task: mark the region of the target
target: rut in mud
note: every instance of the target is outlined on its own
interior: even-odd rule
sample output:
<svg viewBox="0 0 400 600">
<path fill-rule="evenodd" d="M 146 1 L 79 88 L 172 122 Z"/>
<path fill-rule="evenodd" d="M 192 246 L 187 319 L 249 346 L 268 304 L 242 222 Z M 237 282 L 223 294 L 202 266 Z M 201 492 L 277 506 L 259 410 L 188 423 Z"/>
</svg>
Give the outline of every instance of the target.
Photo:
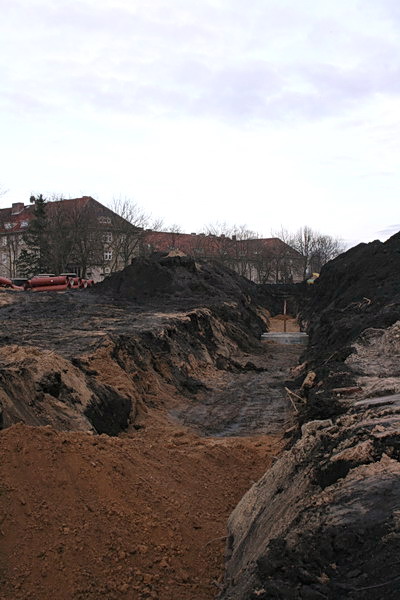
<svg viewBox="0 0 400 600">
<path fill-rule="evenodd" d="M 5 429 L 1 432 L 0 503 L 2 517 L 0 545 L 1 598 L 8 600 L 88 600 L 107 599 L 212 600 L 221 586 L 227 517 L 246 490 L 264 473 L 282 447 L 282 431 L 291 420 L 291 410 L 283 388 L 300 351 L 287 348 L 283 356 L 257 338 L 267 326 L 266 312 L 245 297 L 239 303 L 229 299 L 214 306 L 164 310 L 97 298 L 90 294 L 75 296 L 67 293 L 30 299 L 4 294 L 1 317 L 7 325 L 0 350 L 1 402 Z"/>
<path fill-rule="evenodd" d="M 285 381 L 290 375 L 290 368 L 297 364 L 300 351 L 297 346 L 281 346 L 277 344 L 267 344 L 262 355 L 254 357 L 238 366 L 245 372 L 233 373 L 226 371 L 220 371 L 214 376 L 212 389 L 198 393 L 192 402 L 181 409 L 177 409 L 171 413 L 177 420 L 193 428 L 201 434 L 221 437 L 235 435 L 247 436 L 252 435 L 279 435 L 293 423 L 293 409 L 283 388 Z"/>
</svg>

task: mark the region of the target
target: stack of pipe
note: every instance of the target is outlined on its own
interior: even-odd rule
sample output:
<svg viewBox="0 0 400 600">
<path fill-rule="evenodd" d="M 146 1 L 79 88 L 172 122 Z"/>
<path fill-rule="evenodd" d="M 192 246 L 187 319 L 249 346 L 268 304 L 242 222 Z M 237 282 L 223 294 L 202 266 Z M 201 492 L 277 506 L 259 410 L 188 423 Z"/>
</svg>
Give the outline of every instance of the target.
<svg viewBox="0 0 400 600">
<path fill-rule="evenodd" d="M 65 276 L 59 276 L 53 277 L 46 276 L 42 277 L 34 277 L 26 282 L 24 286 L 25 290 L 36 292 L 43 291 L 63 291 L 67 289 L 68 285 L 68 278 Z"/>
<path fill-rule="evenodd" d="M 94 285 L 94 281 L 91 279 L 85 280 L 87 279 L 82 279 L 81 282 L 80 287 L 83 288 L 92 287 Z"/>
<path fill-rule="evenodd" d="M 43 276 L 41 277 L 37 276 L 32 278 L 25 283 L 24 288 L 18 288 L 14 286 L 17 289 L 24 289 L 27 291 L 39 292 L 40 291 L 64 291 L 67 289 L 79 289 L 93 286 L 94 282 L 92 279 L 88 280 L 78 277 L 62 276 Z M 0 277 L 0 287 L 1 285 L 1 279 L 5 279 Z M 10 283 L 12 285 L 11 280 Z"/>
<path fill-rule="evenodd" d="M 76 289 L 81 287 L 81 278 L 77 276 L 78 277 L 67 277 L 68 283 L 68 288 L 72 289 Z"/>
<path fill-rule="evenodd" d="M 0 288 L 5 288 L 13 290 L 20 291 L 24 289 L 23 287 L 17 286 L 11 281 L 13 280 L 4 277 L 0 277 Z"/>
</svg>

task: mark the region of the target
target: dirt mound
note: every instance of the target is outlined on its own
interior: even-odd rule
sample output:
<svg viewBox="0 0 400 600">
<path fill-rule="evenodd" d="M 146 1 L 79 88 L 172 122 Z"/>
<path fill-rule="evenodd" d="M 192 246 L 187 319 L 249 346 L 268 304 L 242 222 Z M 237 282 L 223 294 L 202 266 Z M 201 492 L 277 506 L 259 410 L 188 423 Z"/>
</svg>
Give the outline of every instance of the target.
<svg viewBox="0 0 400 600">
<path fill-rule="evenodd" d="M 0 599 L 5 600 L 137 600 L 211 600 L 218 590 L 218 581 L 221 575 L 228 514 L 252 482 L 260 476 L 280 447 L 279 439 L 263 437 L 253 440 L 242 438 L 218 440 L 201 439 L 177 427 L 147 429 L 125 437 L 91 436 L 81 433 L 57 432 L 50 428 L 16 425 L 0 433 L 0 451 L 2 458 L 0 466 Z"/>
<path fill-rule="evenodd" d="M 344 348 L 354 341 L 362 331 L 368 328 L 385 328 L 396 322 L 400 317 L 400 286 L 398 273 L 400 272 L 400 232 L 385 242 L 375 241 L 369 244 L 361 244 L 351 249 L 323 267 L 320 277 L 309 290 L 309 301 L 302 311 L 304 319 L 310 323 L 309 332 L 311 339 L 310 350 L 311 356 L 327 357 L 335 350 Z"/>
<path fill-rule="evenodd" d="M 176 305 L 184 305 L 196 306 L 200 303 L 204 306 L 230 300 L 249 302 L 250 298 L 255 299 L 261 298 L 257 285 L 217 262 L 207 262 L 203 260 L 198 260 L 185 256 L 161 256 L 157 254 L 149 258 L 135 258 L 131 265 L 120 272 L 112 274 L 103 281 L 95 286 L 95 292 L 109 295 L 115 298 L 126 299 L 134 302 L 150 304 L 158 303 L 160 299 L 172 301 Z"/>
<path fill-rule="evenodd" d="M 365 397 L 370 393 L 359 388 L 357 370 L 352 367 L 350 358 L 352 354 L 357 353 L 357 347 L 366 343 L 367 338 L 373 343 L 373 336 L 367 335 L 369 330 L 383 331 L 397 322 L 400 318 L 400 287 L 398 275 L 400 268 L 400 232 L 385 242 L 375 241 L 369 244 L 361 244 L 341 255 L 323 267 L 319 279 L 305 290 L 302 303 L 301 314 L 302 325 L 309 335 L 309 345 L 303 357 L 307 369 L 316 372 L 316 378 L 313 385 L 302 390 L 308 401 L 302 412 L 303 421 L 315 418 L 327 418 L 337 415 L 346 410 L 347 406 L 345 396 L 354 394 Z M 379 389 L 384 390 L 385 385 L 376 387 L 377 394 Z M 301 385 L 302 374 L 297 383 Z"/>
<path fill-rule="evenodd" d="M 115 435 L 126 429 L 136 413 L 136 404 L 131 395 L 121 393 L 114 387 L 103 383 L 93 378 L 87 377 L 83 371 L 51 350 L 44 351 L 32 346 L 5 346 L 0 349 L 0 429 L 8 427 L 14 423 L 21 422 L 31 425 L 50 425 L 59 430 L 85 431 L 91 433 L 104 433 Z"/>
<path fill-rule="evenodd" d="M 400 396 L 360 403 L 333 425 L 331 421 L 315 421 L 303 426 L 302 437 L 290 451 L 284 454 L 264 476 L 246 494 L 229 519 L 228 559 L 225 587 L 220 600 L 333 600 L 348 598 L 354 600 L 397 600 L 400 587 L 399 563 L 396 559 L 400 550 L 399 494 L 400 490 L 400 441 L 399 426 Z"/>
</svg>

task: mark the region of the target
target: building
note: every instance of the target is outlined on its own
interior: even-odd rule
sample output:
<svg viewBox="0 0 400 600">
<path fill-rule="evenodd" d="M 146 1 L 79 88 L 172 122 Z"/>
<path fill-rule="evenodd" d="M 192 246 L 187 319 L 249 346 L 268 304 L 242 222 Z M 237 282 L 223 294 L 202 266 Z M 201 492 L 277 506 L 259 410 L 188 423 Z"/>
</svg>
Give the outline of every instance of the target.
<svg viewBox="0 0 400 600">
<path fill-rule="evenodd" d="M 220 261 L 242 275 L 258 283 L 282 283 L 302 281 L 303 257 L 295 250 L 278 238 L 251 238 L 241 239 L 237 236 L 211 235 L 190 233 L 143 231 L 88 195 L 80 198 L 56 200 L 46 203 L 46 214 L 48 222 L 48 239 L 51 250 L 48 268 L 55 273 L 70 272 L 99 281 L 112 272 L 120 270 L 129 265 L 134 257 L 140 254 L 146 256 L 155 251 L 167 252 L 177 250 L 194 257 Z M 24 238 L 34 217 L 35 203 L 27 205 L 19 202 L 8 208 L 0 209 L 0 276 L 12 278 L 23 276 L 18 259 L 25 246 Z"/>
<path fill-rule="evenodd" d="M 139 241 L 142 230 L 136 227 L 91 197 L 85 196 L 80 198 L 58 200 L 46 203 L 46 214 L 48 222 L 48 238 L 51 249 L 51 271 L 56 273 L 65 272 L 74 272 L 83 277 L 90 277 L 98 282 L 111 272 L 122 269 L 130 263 L 139 250 Z M 18 259 L 25 246 L 24 237 L 34 216 L 35 204 L 14 203 L 10 208 L 0 209 L 0 275 L 11 278 L 20 276 Z"/>
<path fill-rule="evenodd" d="M 169 252 L 173 250 L 180 251 L 190 256 L 212 260 L 219 260 L 240 274 L 258 283 L 285 283 L 302 281 L 304 259 L 296 250 L 278 238 L 259 238 L 239 239 L 235 236 L 221 236 L 192 233 L 188 234 L 173 232 L 163 232 L 145 231 L 141 240 L 141 254 L 148 254 L 155 251 Z"/>
</svg>

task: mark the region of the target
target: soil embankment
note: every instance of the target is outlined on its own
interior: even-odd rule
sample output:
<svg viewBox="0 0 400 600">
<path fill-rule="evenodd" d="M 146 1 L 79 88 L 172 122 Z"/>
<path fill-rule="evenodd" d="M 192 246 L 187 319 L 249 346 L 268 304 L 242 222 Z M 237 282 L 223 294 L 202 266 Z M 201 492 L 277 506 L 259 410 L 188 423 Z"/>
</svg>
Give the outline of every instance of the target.
<svg viewBox="0 0 400 600">
<path fill-rule="evenodd" d="M 282 430 L 290 424 L 291 408 L 283 388 L 300 350 L 287 349 L 283 356 L 257 340 L 269 323 L 265 307 L 256 302 L 257 288 L 233 274 L 218 269 L 213 275 L 205 265 L 174 259 L 161 265 L 175 281 L 171 288 L 168 275 L 160 279 L 155 263 L 149 298 L 132 298 L 130 288 L 124 292 L 115 278 L 106 295 L 86 292 L 36 295 L 3 293 L 1 297 L 0 396 L 2 415 L 0 482 L 0 598 L 6 600 L 87 600 L 108 599 L 211 600 L 221 587 L 227 517 L 246 490 L 263 474 L 282 447 Z M 218 279 L 211 302 L 207 302 L 201 280 Z"/>
<path fill-rule="evenodd" d="M 400 392 L 398 363 L 400 355 L 400 289 L 398 275 L 400 264 L 400 233 L 384 243 L 361 244 L 325 266 L 318 281 L 307 290 L 308 299 L 302 307 L 302 317 L 311 339 L 297 378 L 298 419 L 303 425 L 295 443 L 246 494 L 230 517 L 226 577 L 221 600 L 336 600 L 344 598 L 355 600 L 397 600 L 400 589 L 400 568 L 398 557 L 400 546 L 399 500 L 400 494 Z"/>
</svg>

